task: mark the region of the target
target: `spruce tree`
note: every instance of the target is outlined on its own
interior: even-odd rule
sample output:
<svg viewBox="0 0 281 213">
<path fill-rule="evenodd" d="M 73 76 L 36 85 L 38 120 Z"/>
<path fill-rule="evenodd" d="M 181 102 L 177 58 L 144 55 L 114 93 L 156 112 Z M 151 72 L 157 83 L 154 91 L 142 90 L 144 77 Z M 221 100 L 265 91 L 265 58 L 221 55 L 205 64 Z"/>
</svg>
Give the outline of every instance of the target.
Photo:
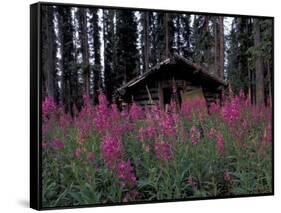
<svg viewBox="0 0 281 213">
<path fill-rule="evenodd" d="M 116 55 L 115 36 L 115 28 L 114 24 L 115 10 L 106 10 L 104 9 L 102 15 L 103 13 L 103 26 L 104 58 L 104 90 L 108 100 L 112 102 L 112 97 L 115 89 L 118 89 L 114 85 L 114 81 L 116 78 L 116 62 L 115 64 L 116 59 Z"/>
<path fill-rule="evenodd" d="M 55 41 L 56 40 L 54 20 L 55 8 L 50 6 L 43 6 L 42 9 L 42 22 L 43 26 L 42 31 L 42 69 L 43 85 L 42 83 L 43 91 L 43 97 L 48 96 L 52 97 L 55 101 L 57 104 L 58 102 L 59 97 L 58 96 L 58 92 L 57 75 L 55 63 L 56 59 L 56 55 L 57 45 Z"/>
<path fill-rule="evenodd" d="M 191 47 L 191 43 L 192 29 L 190 25 L 191 23 L 190 15 L 188 14 L 183 14 L 181 18 L 182 26 L 182 40 L 183 38 L 182 45 L 183 45 L 181 49 L 182 53 L 183 56 L 187 58 L 192 58 L 193 53 Z"/>
<path fill-rule="evenodd" d="M 196 15 L 194 16 L 193 29 L 193 36 L 192 40 L 193 54 L 193 59 L 195 62 L 203 65 L 211 70 L 211 66 L 214 62 L 214 56 L 212 52 L 213 46 L 213 37 L 211 33 L 209 24 L 210 20 L 210 16 Z"/>
<path fill-rule="evenodd" d="M 74 30 L 72 22 L 72 7 L 59 7 L 58 10 L 59 19 L 62 19 L 59 21 L 61 32 L 61 39 L 62 69 L 62 93 L 64 108 L 66 113 L 70 113 L 74 117 L 73 105 L 75 100 L 73 98 L 76 84 L 75 63 L 74 51 L 73 34 Z"/>
<path fill-rule="evenodd" d="M 137 41 L 137 24 L 135 18 L 134 11 L 128 10 L 117 10 L 116 13 L 116 53 L 118 63 L 116 71 L 116 83 L 120 85 L 130 80 L 134 77 L 139 74 L 139 69 L 137 65 L 138 58 Z"/>
<path fill-rule="evenodd" d="M 93 50 L 92 48 L 93 54 L 92 56 L 93 64 L 90 64 L 90 75 L 92 84 L 91 87 L 91 92 L 90 94 L 95 105 L 98 101 L 98 90 L 102 88 L 103 84 L 103 80 L 101 62 L 100 49 L 101 45 L 100 38 L 101 29 L 99 25 L 99 22 L 98 9 L 92 8 L 89 11 L 90 17 L 89 21 L 91 24 L 92 29 L 91 34 L 91 36 L 93 44 Z"/>
</svg>

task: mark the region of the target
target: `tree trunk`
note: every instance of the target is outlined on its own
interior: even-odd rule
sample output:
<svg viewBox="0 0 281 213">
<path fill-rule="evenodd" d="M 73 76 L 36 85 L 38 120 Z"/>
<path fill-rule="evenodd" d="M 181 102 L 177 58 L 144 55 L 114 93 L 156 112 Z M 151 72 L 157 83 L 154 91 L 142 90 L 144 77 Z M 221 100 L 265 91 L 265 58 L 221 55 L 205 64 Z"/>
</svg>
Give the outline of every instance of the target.
<svg viewBox="0 0 281 213">
<path fill-rule="evenodd" d="M 258 19 L 254 19 L 254 45 L 256 49 L 255 67 L 256 71 L 256 103 L 259 105 L 264 105 L 264 81 L 263 66 L 262 59 L 260 54 L 259 47 L 261 41 L 260 28 L 260 23 Z"/>
<path fill-rule="evenodd" d="M 93 44 L 94 52 L 94 62 L 95 64 L 93 68 L 94 75 L 93 78 L 93 84 L 94 82 L 93 89 L 93 101 L 95 105 L 98 101 L 98 92 L 102 87 L 102 77 L 101 73 L 100 48 L 100 28 L 98 24 L 99 20 L 98 11 L 97 9 L 93 9 L 95 10 L 92 10 L 93 19 L 92 17 L 93 25 L 93 38 L 94 46 Z"/>
<path fill-rule="evenodd" d="M 223 78 L 224 78 L 224 30 L 223 17 L 219 16 L 220 17 L 216 17 L 214 23 L 214 28 L 215 46 L 215 53 L 214 62 L 215 72 L 218 77 Z"/>
<path fill-rule="evenodd" d="M 219 44 L 218 37 L 218 28 L 217 17 L 215 17 L 214 20 L 214 62 L 215 74 L 219 76 L 218 60 L 219 51 L 218 42 Z"/>
<path fill-rule="evenodd" d="M 54 60 L 54 48 L 53 43 L 54 35 L 53 26 L 54 28 L 53 21 L 53 10 L 48 9 L 48 16 L 49 24 L 46 26 L 48 26 L 47 35 L 48 39 L 47 40 L 48 48 L 47 61 L 46 61 L 48 69 L 47 68 L 48 76 L 48 91 L 49 95 L 55 99 L 55 77 Z"/>
<path fill-rule="evenodd" d="M 81 8 L 82 12 L 82 53 L 84 64 L 84 70 L 83 68 L 84 73 L 83 77 L 84 83 L 84 93 L 87 95 L 89 95 L 89 57 L 88 37 L 87 17 L 87 9 L 85 8 Z"/>
<path fill-rule="evenodd" d="M 177 53 L 180 55 L 182 55 L 183 51 L 182 50 L 181 40 L 180 35 L 181 31 L 180 20 L 180 16 L 178 15 L 176 19 L 176 29 L 177 35 L 176 39 L 177 45 L 176 44 L 177 48 Z"/>
<path fill-rule="evenodd" d="M 165 57 L 168 58 L 169 56 L 169 36 L 168 21 L 169 17 L 168 13 L 165 13 L 165 20 L 164 18 L 165 24 Z"/>
<path fill-rule="evenodd" d="M 145 12 L 144 23 L 144 60 L 145 58 L 144 62 L 145 72 L 147 72 L 149 68 L 149 59 L 148 61 L 149 57 L 148 53 L 149 49 L 149 40 L 148 36 L 149 24 L 149 19 L 148 12 Z"/>
<path fill-rule="evenodd" d="M 56 46 L 54 43 L 55 38 L 54 23 L 53 24 L 54 18 L 54 9 L 50 7 L 44 7 L 44 13 L 42 21 L 44 25 L 45 26 L 42 34 L 43 40 L 43 48 L 42 52 L 43 62 L 43 97 L 46 96 L 52 97 L 55 101 L 57 99 L 56 94 L 55 82 L 56 78 L 55 62 L 55 50 Z"/>
<path fill-rule="evenodd" d="M 223 16 L 220 16 L 219 19 L 219 29 L 220 33 L 219 38 L 220 49 L 219 60 L 219 69 L 220 69 L 219 71 L 220 75 L 219 75 L 223 80 L 224 78 L 224 20 Z"/>
</svg>

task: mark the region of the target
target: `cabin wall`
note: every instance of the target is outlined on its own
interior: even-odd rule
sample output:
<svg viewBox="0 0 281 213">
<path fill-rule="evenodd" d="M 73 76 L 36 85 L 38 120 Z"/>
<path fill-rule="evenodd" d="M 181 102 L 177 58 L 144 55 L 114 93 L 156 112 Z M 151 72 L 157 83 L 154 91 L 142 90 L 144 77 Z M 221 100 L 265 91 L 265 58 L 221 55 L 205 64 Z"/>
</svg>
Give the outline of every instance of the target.
<svg viewBox="0 0 281 213">
<path fill-rule="evenodd" d="M 204 95 L 207 103 L 208 109 L 212 103 L 221 104 L 222 94 L 222 88 L 214 88 L 210 89 L 210 88 L 203 87 L 203 89 Z"/>
<path fill-rule="evenodd" d="M 149 106 L 154 105 L 159 102 L 159 98 L 158 81 L 153 81 L 155 82 L 145 82 L 133 88 L 128 92 L 129 96 L 131 96 L 131 100 L 142 106 Z"/>
<path fill-rule="evenodd" d="M 165 110 L 164 101 L 164 88 L 168 88 L 172 89 L 174 83 L 175 84 L 180 93 L 180 99 L 181 99 L 179 104 L 186 100 L 191 100 L 197 97 L 205 99 L 208 108 L 212 102 L 216 102 L 216 103 L 220 102 L 221 96 L 221 88 L 210 87 L 203 87 L 190 81 L 186 80 L 153 80 L 151 81 L 145 81 L 131 88 L 128 88 L 126 95 L 124 99 L 125 102 L 130 103 L 133 101 L 141 106 L 151 106 L 159 103 L 161 108 Z"/>
</svg>

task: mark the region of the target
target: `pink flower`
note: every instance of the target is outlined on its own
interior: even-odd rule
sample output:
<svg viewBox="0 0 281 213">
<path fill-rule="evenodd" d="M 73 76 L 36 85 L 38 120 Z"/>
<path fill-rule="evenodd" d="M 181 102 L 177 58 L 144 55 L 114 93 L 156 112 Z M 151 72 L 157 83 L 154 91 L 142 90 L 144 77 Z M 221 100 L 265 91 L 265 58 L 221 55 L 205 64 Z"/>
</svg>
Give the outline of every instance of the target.
<svg viewBox="0 0 281 213">
<path fill-rule="evenodd" d="M 136 184 L 136 176 L 134 175 L 134 171 L 130 161 L 129 159 L 127 162 L 123 161 L 120 161 L 117 166 L 117 176 L 120 180 L 121 186 L 124 187 L 131 188 L 135 186 Z"/>
<path fill-rule="evenodd" d="M 83 94 L 83 98 L 84 110 L 86 108 L 90 108 L 91 106 L 91 100 L 89 95 Z"/>
<path fill-rule="evenodd" d="M 129 113 L 129 117 L 133 120 L 143 119 L 144 118 L 144 114 L 143 111 L 140 106 L 139 106 L 134 102 L 131 107 Z"/>
<path fill-rule="evenodd" d="M 120 118 L 121 120 L 121 114 L 118 108 L 117 104 L 113 103 L 111 106 L 111 113 L 110 111 L 111 115 L 110 115 L 112 120 L 115 121 L 119 121 Z"/>
<path fill-rule="evenodd" d="M 208 137 L 211 139 L 214 139 L 216 134 L 216 130 L 212 127 L 210 130 Z"/>
<path fill-rule="evenodd" d="M 175 123 L 172 115 L 170 114 L 166 114 L 165 116 L 164 114 L 161 120 L 159 126 L 160 124 L 160 130 L 163 135 L 170 137 L 176 136 L 176 123 Z"/>
<path fill-rule="evenodd" d="M 81 149 L 79 148 L 77 148 L 74 153 L 75 157 L 79 159 L 81 158 Z"/>
<path fill-rule="evenodd" d="M 139 130 L 139 137 L 141 141 L 149 140 L 153 140 L 157 133 L 156 127 L 152 125 L 147 125 L 146 129 L 145 127 L 141 127 Z"/>
<path fill-rule="evenodd" d="M 145 147 L 145 152 L 149 152 L 150 151 L 150 147 L 151 146 L 147 145 Z"/>
<path fill-rule="evenodd" d="M 136 190 L 132 190 L 128 192 L 127 192 L 122 200 L 123 202 L 134 201 L 138 195 L 139 194 Z"/>
<path fill-rule="evenodd" d="M 42 142 L 42 148 L 45 149 L 49 147 L 48 143 L 44 142 Z"/>
<path fill-rule="evenodd" d="M 55 111 L 56 107 L 55 103 L 52 97 L 46 97 L 42 104 L 42 108 L 43 118 L 47 118 L 51 113 Z"/>
<path fill-rule="evenodd" d="M 200 131 L 194 126 L 192 126 L 189 132 L 190 134 L 190 139 L 193 145 L 194 143 L 194 145 L 198 144 L 199 141 L 201 137 Z"/>
<path fill-rule="evenodd" d="M 65 130 L 73 121 L 71 117 L 71 115 L 67 114 L 64 113 L 64 114 L 59 117 L 59 121 L 57 122 L 59 122 L 59 126 L 61 130 Z"/>
<path fill-rule="evenodd" d="M 224 174 L 224 180 L 227 182 L 229 182 L 231 179 L 230 173 L 227 171 L 225 171 Z"/>
<path fill-rule="evenodd" d="M 186 181 L 186 183 L 192 186 L 192 187 L 196 187 L 197 185 L 195 181 L 193 179 L 191 175 L 190 175 Z"/>
<path fill-rule="evenodd" d="M 181 112 L 186 119 L 191 120 L 192 118 L 192 114 L 195 113 L 200 115 L 203 116 L 205 115 L 207 111 L 206 110 L 206 101 L 202 98 L 193 98 L 189 100 L 186 100 L 182 103 L 181 108 Z"/>
<path fill-rule="evenodd" d="M 94 119 L 96 126 L 96 127 L 102 134 L 105 130 L 109 129 L 110 125 L 110 110 L 108 107 L 108 102 L 105 95 L 102 93 L 100 93 L 98 98 L 99 102 L 95 109 L 96 109 L 96 113 Z"/>
<path fill-rule="evenodd" d="M 88 161 L 92 161 L 94 158 L 94 153 L 93 152 L 89 152 L 87 155 L 87 159 Z"/>
<path fill-rule="evenodd" d="M 216 145 L 217 151 L 220 155 L 221 154 L 224 152 L 224 140 L 223 136 L 221 132 L 218 132 L 217 137 L 217 143 Z"/>
<path fill-rule="evenodd" d="M 102 140 L 101 147 L 101 152 L 106 164 L 109 168 L 113 168 L 112 167 L 117 161 L 121 159 L 122 155 L 122 146 L 119 140 L 114 136 L 104 136 Z"/>
<path fill-rule="evenodd" d="M 52 143 L 52 147 L 56 149 L 63 149 L 64 147 L 64 145 L 60 139 L 55 139 Z"/>
<path fill-rule="evenodd" d="M 219 104 L 218 104 L 214 102 L 212 102 L 209 108 L 209 113 L 212 114 L 218 113 L 220 111 L 220 107 Z"/>
<path fill-rule="evenodd" d="M 192 176 L 189 176 L 187 180 L 187 183 L 191 185 L 193 185 L 193 181 Z"/>
<path fill-rule="evenodd" d="M 172 157 L 171 146 L 168 144 L 162 141 L 163 142 L 159 142 L 155 143 L 155 149 L 156 155 L 159 160 L 163 160 L 166 161 L 172 159 Z"/>
<path fill-rule="evenodd" d="M 157 131 L 155 126 L 148 126 L 146 130 L 147 132 L 146 131 L 148 138 L 152 139 L 150 138 L 153 138 L 157 133 Z"/>
<path fill-rule="evenodd" d="M 239 121 L 241 111 L 243 103 L 243 99 L 242 101 L 238 96 L 232 98 L 227 102 L 226 102 L 221 111 L 221 114 L 224 120 L 228 125 L 232 126 L 238 121 Z"/>
<path fill-rule="evenodd" d="M 242 126 L 243 130 L 246 130 L 248 127 L 248 123 L 246 119 L 243 119 Z"/>
</svg>

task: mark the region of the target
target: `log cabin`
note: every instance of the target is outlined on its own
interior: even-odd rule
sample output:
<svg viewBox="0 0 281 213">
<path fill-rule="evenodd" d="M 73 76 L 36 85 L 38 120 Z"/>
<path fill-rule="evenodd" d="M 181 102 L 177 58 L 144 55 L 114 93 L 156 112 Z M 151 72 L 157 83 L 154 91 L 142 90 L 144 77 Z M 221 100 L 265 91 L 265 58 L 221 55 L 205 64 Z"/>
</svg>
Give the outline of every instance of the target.
<svg viewBox="0 0 281 213">
<path fill-rule="evenodd" d="M 173 92 L 173 88 L 176 89 L 177 102 L 180 106 L 183 101 L 197 97 L 205 99 L 208 108 L 212 102 L 220 102 L 222 97 L 222 92 L 227 86 L 226 82 L 216 76 L 211 74 L 204 68 L 194 63 L 190 60 L 181 56 L 174 54 L 173 56 L 157 64 L 146 72 L 132 79 L 117 89 L 116 95 L 122 103 L 129 104 L 133 101 L 142 106 L 150 106 L 159 103 L 162 109 L 165 109 L 165 106 L 170 103 Z"/>
</svg>

